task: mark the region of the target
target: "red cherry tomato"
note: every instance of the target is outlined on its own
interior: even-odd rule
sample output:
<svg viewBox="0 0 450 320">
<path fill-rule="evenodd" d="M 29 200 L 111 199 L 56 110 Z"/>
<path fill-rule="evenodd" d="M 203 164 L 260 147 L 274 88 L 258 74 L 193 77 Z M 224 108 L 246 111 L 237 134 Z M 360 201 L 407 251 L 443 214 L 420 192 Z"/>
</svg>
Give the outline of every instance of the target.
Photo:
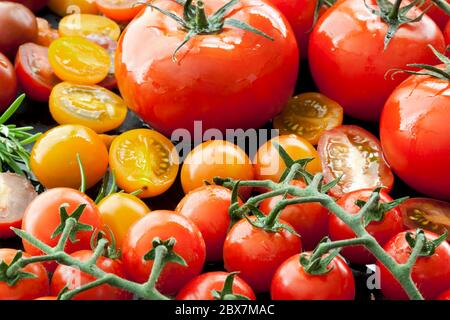
<svg viewBox="0 0 450 320">
<path fill-rule="evenodd" d="M 13 66 L 6 56 L 4 56 L 0 51 L 0 83 L 2 84 L 2 88 L 0 91 L 0 112 L 6 110 L 13 101 L 17 94 L 18 87 L 16 75 Z"/>
<path fill-rule="evenodd" d="M 198 276 L 190 281 L 186 286 L 181 289 L 176 298 L 178 300 L 214 300 L 212 293 L 213 290 L 222 291 L 224 287 L 225 281 L 228 275 L 226 272 L 209 272 Z M 246 297 L 252 300 L 256 300 L 255 294 L 250 286 L 243 280 L 239 277 L 235 275 L 232 288 L 233 294 L 238 294 Z"/>
<path fill-rule="evenodd" d="M 449 16 L 433 2 L 430 0 L 425 0 L 424 4 L 420 7 L 424 9 L 431 5 L 431 8 L 427 11 L 427 15 L 443 30 L 449 20 Z M 449 2 L 446 0 L 447 4 Z"/>
<path fill-rule="evenodd" d="M 312 250 L 318 244 L 321 239 L 327 235 L 328 227 L 328 211 L 318 203 L 305 203 L 303 204 L 296 204 L 287 206 L 281 213 L 280 218 L 292 225 L 296 232 L 301 235 L 303 247 L 308 250 Z M 266 199 L 261 203 L 259 208 L 263 213 L 268 214 L 284 196 L 278 196 Z M 290 184 L 300 188 L 305 188 L 305 183 L 299 180 L 294 180 Z"/>
<path fill-rule="evenodd" d="M 210 185 L 195 189 L 185 196 L 177 206 L 176 211 L 192 221 L 199 229 L 205 241 L 206 249 L 206 261 L 221 261 L 223 256 L 223 247 L 230 223 L 230 218 L 228 210 L 231 203 L 231 191 L 223 187 L 214 185 Z"/>
<path fill-rule="evenodd" d="M 0 282 L 0 300 L 32 300 L 39 297 L 49 295 L 49 281 L 47 273 L 43 265 L 39 263 L 34 263 L 28 265 L 22 269 L 22 271 L 34 274 L 36 278 L 20 279 L 15 285 L 11 286 L 4 282 Z M 4 248 L 0 250 L 0 261 L 2 261 L 9 265 L 17 254 L 17 250 Z M 24 253 L 24 257 L 29 258 L 30 256 Z"/>
<path fill-rule="evenodd" d="M 404 230 L 402 216 L 399 208 L 395 208 L 385 213 L 383 220 L 379 222 L 373 221 L 365 228 L 377 241 L 382 246 L 394 236 Z M 364 189 L 351 192 L 345 195 L 336 202 L 341 206 L 345 211 L 352 215 L 358 214 L 360 208 L 356 203 L 357 200 L 368 201 L 372 193 L 372 189 Z M 330 214 L 329 223 L 329 235 L 331 239 L 336 241 L 354 238 L 356 236 L 349 226 L 348 226 L 334 214 Z M 375 259 L 371 253 L 362 246 L 351 246 L 342 249 L 341 254 L 351 262 L 359 264 L 367 264 L 374 263 Z M 380 202 L 385 203 L 394 201 L 385 191 L 380 192 Z"/>
<path fill-rule="evenodd" d="M 21 88 L 23 89 L 27 96 L 34 100 L 44 102 L 48 101 L 52 88 L 60 81 L 54 73 L 48 59 L 48 49 L 49 48 L 32 43 L 28 43 L 19 47 L 15 63 L 15 69 Z"/>
<path fill-rule="evenodd" d="M 268 232 L 262 229 L 254 227 L 244 218 L 234 225 L 228 234 L 224 246 L 224 261 L 225 269 L 230 272 L 235 271 L 240 271 L 240 277 L 250 284 L 250 285 L 257 293 L 269 291 L 272 278 L 276 270 L 284 260 L 301 251 L 302 244 L 300 238 L 296 235 L 283 229 L 278 232 Z M 280 220 L 281 223 L 287 224 L 287 223 Z"/>
<path fill-rule="evenodd" d="M 322 275 L 312 275 L 307 273 L 299 261 L 301 255 L 297 254 L 286 260 L 277 270 L 273 278 L 271 286 L 271 298 L 274 300 L 353 300 L 355 297 L 355 283 L 353 275 L 350 269 L 341 257 L 338 256 L 333 259 L 329 265 L 329 272 Z"/>
<path fill-rule="evenodd" d="M 214 128 L 224 131 L 228 128 L 256 128 L 261 126 L 280 112 L 292 94 L 297 77 L 299 57 L 297 45 L 292 30 L 283 16 L 274 8 L 265 2 L 257 0 L 242 0 L 232 8 L 226 18 L 235 18 L 253 26 L 273 37 L 272 41 L 254 33 L 228 26 L 218 33 L 196 36 L 177 53 L 178 62 L 172 61 L 172 56 L 187 34 L 176 21 L 149 7 L 142 11 L 128 26 L 122 35 L 119 44 L 116 61 L 116 74 L 120 91 L 130 108 L 154 128 L 166 135 L 170 135 L 175 129 L 184 128 L 194 132 L 194 121 L 201 120 L 203 129 Z M 183 17 L 183 6 L 171 0 L 158 0 L 151 4 Z M 209 0 L 204 3 L 206 12 L 211 14 L 230 1 L 227 0 Z M 251 60 L 242 58 L 251 52 Z"/>
<path fill-rule="evenodd" d="M 116 21 L 122 22 L 126 22 L 132 20 L 145 6 L 146 1 L 138 0 L 95 0 L 99 11 L 109 18 Z"/>
<path fill-rule="evenodd" d="M 77 269 L 66 265 L 59 265 L 53 274 L 51 282 L 51 293 L 56 296 L 66 287 L 70 290 L 76 289 L 95 280 L 96 278 Z M 128 300 L 132 299 L 132 294 L 124 290 L 107 284 L 104 284 L 82 292 L 74 296 L 73 300 Z M 124 278 L 125 274 L 121 262 L 117 260 L 113 260 L 101 256 L 95 265 L 104 271 L 118 276 Z M 72 257 L 80 261 L 84 262 L 92 258 L 93 252 L 89 250 L 81 250 L 71 254 Z"/>
<path fill-rule="evenodd" d="M 78 207 L 83 204 L 87 204 L 79 220 L 80 223 L 89 225 L 93 227 L 92 231 L 81 231 L 76 234 L 76 242 L 68 241 L 65 250 L 68 253 L 90 248 L 90 240 L 94 229 L 101 229 L 101 221 L 99 212 L 94 202 L 84 194 L 76 190 L 67 188 L 53 188 L 41 194 L 33 200 L 27 208 L 24 215 L 22 223 L 22 229 L 26 232 L 32 235 L 49 246 L 55 246 L 60 238 L 60 234 L 52 239 L 52 234 L 61 223 L 60 212 L 61 205 L 67 205 L 66 209 L 69 215 Z M 24 240 L 23 243 L 25 250 L 33 256 L 43 254 L 40 250 Z M 56 263 L 47 263 L 46 266 L 52 272 L 56 266 Z"/>
<path fill-rule="evenodd" d="M 47 20 L 43 18 L 37 17 L 36 20 L 37 20 L 38 30 L 38 36 L 36 40 L 36 44 L 47 47 L 49 47 L 51 43 L 55 40 L 59 38 L 59 34 L 57 30 L 52 27 Z"/>
<path fill-rule="evenodd" d="M 445 290 L 450 287 L 450 245 L 446 240 L 436 248 L 435 253 L 429 257 L 419 257 L 414 266 L 412 273 L 412 278 L 421 292 L 425 299 L 433 299 Z M 376 263 L 380 269 L 380 279 L 381 291 L 386 298 L 394 300 L 406 300 L 408 297 L 398 282 L 386 268 L 386 267 L 379 262 Z M 384 250 L 399 263 L 406 263 L 410 255 L 411 249 L 405 238 L 406 231 L 397 235 L 384 245 Z M 431 240 L 435 240 L 438 236 L 431 232 L 425 231 L 426 239 Z M 414 230 L 409 231 L 414 233 Z"/>
<path fill-rule="evenodd" d="M 369 132 L 357 126 L 345 125 L 325 132 L 319 140 L 318 149 L 322 164 L 325 181 L 328 183 L 340 177 L 340 182 L 329 191 L 334 197 L 340 197 L 347 193 L 357 190 L 364 189 L 371 189 L 384 186 L 389 191 L 392 187 L 394 181 L 394 177 L 390 169 L 384 159 L 379 140 Z"/>
<path fill-rule="evenodd" d="M 176 239 L 176 243 L 174 247 L 174 252 L 183 258 L 188 266 L 184 266 L 174 263 L 168 263 L 164 268 L 158 280 L 157 285 L 158 290 L 165 294 L 175 294 L 189 281 L 200 273 L 203 267 L 205 260 L 206 253 L 205 244 L 200 232 L 196 226 L 188 219 L 172 211 L 154 211 L 144 217 L 133 225 L 130 229 L 125 239 L 122 249 L 122 259 L 128 275 L 132 280 L 143 283 L 148 280 L 153 263 L 153 261 L 146 261 L 142 259 L 152 248 L 152 243 L 153 239 L 158 237 L 162 240 L 167 240 L 172 237 Z"/>
<path fill-rule="evenodd" d="M 411 76 L 394 90 L 385 105 L 380 122 L 380 136 L 386 160 L 397 175 L 412 188 L 424 194 L 444 200 L 450 200 L 450 136 L 450 128 L 447 121 L 450 99 L 447 92 L 448 81 L 429 76 Z"/>
<path fill-rule="evenodd" d="M 450 289 L 448 289 L 437 297 L 437 300 L 450 300 Z"/>
<path fill-rule="evenodd" d="M 309 59 L 312 75 L 321 93 L 342 105 L 346 114 L 362 120 L 377 121 L 381 113 L 382 107 L 392 91 L 408 76 L 401 73 L 393 78 L 385 76 L 388 71 L 395 68 L 405 68 L 407 64 L 416 63 L 436 64 L 438 62 L 427 46 L 431 44 L 439 51 L 444 51 L 445 47 L 442 33 L 436 24 L 426 14 L 419 22 L 402 25 L 395 34 L 385 50 L 384 45 L 384 39 L 389 25 L 378 16 L 370 12 L 366 6 L 377 9 L 377 1 L 346 0 L 338 2 L 325 12 L 314 28 L 310 36 L 309 51 Z M 410 13 L 412 17 L 421 14 L 420 10 L 414 8 Z"/>
</svg>

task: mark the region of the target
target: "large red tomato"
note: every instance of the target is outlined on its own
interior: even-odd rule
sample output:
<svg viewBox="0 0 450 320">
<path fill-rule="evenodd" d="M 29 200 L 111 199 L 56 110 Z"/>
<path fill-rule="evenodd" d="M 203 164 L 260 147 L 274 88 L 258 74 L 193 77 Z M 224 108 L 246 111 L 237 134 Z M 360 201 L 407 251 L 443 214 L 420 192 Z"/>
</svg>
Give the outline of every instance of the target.
<svg viewBox="0 0 450 320">
<path fill-rule="evenodd" d="M 380 17 L 370 12 L 362 0 L 342 0 L 326 11 L 316 25 L 310 36 L 309 58 L 311 70 L 316 83 L 322 93 L 341 104 L 348 115 L 359 119 L 374 121 L 378 120 L 385 101 L 393 90 L 407 76 L 400 74 L 393 78 L 385 76 L 388 71 L 394 68 L 402 68 L 411 63 L 423 63 L 432 64 L 437 63 L 436 58 L 426 45 L 432 44 L 439 52 L 445 49 L 444 39 L 442 33 L 438 27 L 428 16 L 424 16 L 419 22 L 402 25 L 395 34 L 385 50 L 384 45 L 384 39 L 389 26 Z M 375 0 L 366 1 L 371 8 L 378 9 Z M 412 17 L 419 15 L 420 11 L 415 8 L 409 13 Z"/>
<path fill-rule="evenodd" d="M 450 128 L 448 124 L 448 116 L 450 112 L 450 90 L 448 81 L 429 76 L 411 76 L 394 91 L 387 101 L 381 117 L 380 130 L 381 141 L 387 162 L 400 178 L 413 188 L 420 192 L 439 199 L 450 200 Z"/>
<path fill-rule="evenodd" d="M 291 28 L 279 11 L 265 2 L 258 0 L 242 0 L 233 7 L 226 17 L 242 21 L 260 30 L 273 38 L 273 41 L 254 33 L 226 25 L 221 31 L 211 34 L 194 36 L 176 55 L 177 62 L 172 61 L 172 55 L 188 33 L 176 21 L 151 8 L 146 8 L 132 21 L 120 39 L 116 57 L 116 74 L 120 91 L 130 108 L 156 129 L 167 135 L 179 128 L 188 128 L 192 133 L 195 120 L 201 120 L 203 129 L 214 128 L 218 129 L 259 127 L 279 113 L 292 94 L 297 78 L 299 58 L 297 45 Z M 172 0 L 158 0 L 152 4 L 183 17 L 183 7 Z M 205 3 L 206 14 L 210 15 L 229 1 L 225 0 L 210 0 Z"/>
</svg>

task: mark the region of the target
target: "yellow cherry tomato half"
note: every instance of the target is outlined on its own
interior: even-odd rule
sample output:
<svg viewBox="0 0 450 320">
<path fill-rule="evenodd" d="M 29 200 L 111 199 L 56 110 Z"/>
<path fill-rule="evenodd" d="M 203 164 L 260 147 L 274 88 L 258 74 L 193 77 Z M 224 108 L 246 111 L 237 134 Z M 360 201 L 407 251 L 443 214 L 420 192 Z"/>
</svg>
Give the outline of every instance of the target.
<svg viewBox="0 0 450 320">
<path fill-rule="evenodd" d="M 49 103 L 50 111 L 55 121 L 61 124 L 78 124 L 83 125 L 92 129 L 98 133 L 103 133 L 117 128 L 124 122 L 127 112 L 127 108 L 121 97 L 110 91 L 102 87 L 94 85 L 81 85 L 64 82 L 55 86 L 52 91 L 50 96 Z"/>
<path fill-rule="evenodd" d="M 102 140 L 92 129 L 79 125 L 63 125 L 54 128 L 43 134 L 36 142 L 32 149 L 30 159 L 30 165 L 33 172 L 41 183 L 47 188 L 64 187 L 75 188 L 79 188 L 81 183 L 81 177 L 76 155 L 79 154 L 87 178 L 86 183 L 87 188 L 94 186 L 97 182 L 101 180 L 107 170 L 108 164 L 108 152 Z"/>
<path fill-rule="evenodd" d="M 252 180 L 254 176 L 252 164 L 245 151 L 233 143 L 223 140 L 213 140 L 204 142 L 192 150 L 187 156 L 183 164 L 181 172 L 181 181 L 184 192 L 187 193 L 205 184 L 205 181 L 212 182 L 214 177 L 230 178 L 238 180 Z M 242 197 L 247 198 L 250 194 L 251 188 L 242 188 L 239 192 Z"/>
<path fill-rule="evenodd" d="M 105 231 L 108 235 L 108 228 L 113 233 L 118 248 L 121 248 L 124 239 L 130 226 L 150 212 L 149 207 L 141 200 L 136 196 L 125 193 L 116 193 L 106 197 L 99 202 L 98 207 L 101 217 L 103 226 L 106 226 Z"/>
<path fill-rule="evenodd" d="M 59 32 L 61 36 L 80 36 L 85 37 L 94 34 L 98 35 L 107 36 L 114 40 L 118 40 L 121 31 L 119 25 L 115 22 L 109 18 L 97 15 L 89 14 L 73 14 L 64 17 L 59 24 Z"/>
<path fill-rule="evenodd" d="M 176 150 L 172 142 L 161 134 L 153 130 L 147 129 L 134 129 L 126 132 L 115 138 L 111 145 L 109 155 L 109 160 L 110 168 L 115 171 L 117 185 L 128 193 L 134 192 L 138 190 L 142 191 L 139 195 L 140 198 L 154 197 L 163 193 L 172 185 L 176 178 L 179 166 L 179 158 Z"/>
<path fill-rule="evenodd" d="M 110 66 L 110 56 L 105 49 L 94 43 L 81 37 L 62 37 L 53 41 L 49 48 L 49 61 L 56 75 L 61 79 L 65 81 L 81 84 L 95 84 L 105 79 L 109 72 Z"/>
<path fill-rule="evenodd" d="M 319 155 L 317 151 L 312 144 L 305 139 L 293 134 L 289 135 L 284 135 L 273 138 L 260 147 L 257 152 L 254 159 L 254 166 L 256 179 L 261 180 L 271 180 L 275 182 L 278 182 L 286 168 L 286 166 L 273 142 L 277 142 L 284 149 L 293 160 L 297 160 L 307 158 L 314 158 L 306 167 L 306 170 L 312 174 L 316 174 L 322 170 Z"/>
<path fill-rule="evenodd" d="M 297 134 L 316 146 L 323 132 L 334 128 L 341 125 L 343 121 L 343 109 L 338 103 L 319 93 L 305 93 L 291 98 L 281 114 L 274 118 L 273 123 L 274 128 L 279 130 L 281 135 Z"/>
<path fill-rule="evenodd" d="M 48 5 L 51 11 L 55 13 L 60 16 L 64 16 L 70 14 L 79 13 L 98 14 L 98 9 L 94 0 L 49 0 Z"/>
</svg>

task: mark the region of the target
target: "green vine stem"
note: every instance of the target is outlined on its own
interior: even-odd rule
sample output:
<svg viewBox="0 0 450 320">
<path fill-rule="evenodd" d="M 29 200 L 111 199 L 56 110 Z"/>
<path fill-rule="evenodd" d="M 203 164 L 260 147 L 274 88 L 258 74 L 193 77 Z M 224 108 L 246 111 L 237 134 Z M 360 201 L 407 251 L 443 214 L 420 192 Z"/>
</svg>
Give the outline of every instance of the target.
<svg viewBox="0 0 450 320">
<path fill-rule="evenodd" d="M 447 0 L 431 0 L 432 2 L 442 10 L 448 15 L 450 16 L 450 4 L 447 3 Z"/>
</svg>

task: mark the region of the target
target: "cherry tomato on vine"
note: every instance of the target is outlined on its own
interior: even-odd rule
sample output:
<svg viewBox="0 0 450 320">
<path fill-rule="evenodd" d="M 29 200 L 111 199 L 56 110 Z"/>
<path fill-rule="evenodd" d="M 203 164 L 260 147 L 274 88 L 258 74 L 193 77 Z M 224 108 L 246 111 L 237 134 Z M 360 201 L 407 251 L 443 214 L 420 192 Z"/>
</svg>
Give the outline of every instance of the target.
<svg viewBox="0 0 450 320">
<path fill-rule="evenodd" d="M 65 16 L 69 14 L 81 13 L 92 14 L 97 14 L 98 12 L 97 5 L 96 7 L 95 1 L 91 0 L 49 0 L 48 7 L 55 13 L 60 16 Z"/>
<path fill-rule="evenodd" d="M 450 300 L 450 289 L 449 289 L 445 291 L 437 297 L 437 300 Z"/>
<path fill-rule="evenodd" d="M 404 230 L 400 209 L 397 207 L 385 213 L 382 221 L 373 221 L 365 228 L 376 240 L 382 246 L 393 237 Z M 356 204 L 357 200 L 367 202 L 372 194 L 372 189 L 363 189 L 348 193 L 338 200 L 337 204 L 341 206 L 348 214 L 353 215 L 357 214 L 361 208 Z M 354 238 L 355 235 L 351 228 L 341 220 L 335 214 L 330 214 L 328 232 L 331 239 L 335 241 Z M 341 254 L 350 262 L 364 265 L 375 262 L 375 257 L 366 249 L 362 246 L 350 246 L 342 249 Z M 394 200 L 384 191 L 380 191 L 380 203 L 387 203 Z"/>
<path fill-rule="evenodd" d="M 0 239 L 5 239 L 13 237 L 16 235 L 10 228 L 12 227 L 19 228 L 21 227 L 22 219 L 26 208 L 29 204 L 37 195 L 37 194 L 33 186 L 26 177 L 7 172 L 8 173 L 0 173 Z"/>
<path fill-rule="evenodd" d="M 309 61 L 312 74 L 316 84 L 321 92 L 342 105 L 346 114 L 357 119 L 375 121 L 379 119 L 384 103 L 391 93 L 408 75 L 400 73 L 394 77 L 386 76 L 387 71 L 398 68 L 403 69 L 409 64 L 416 63 L 436 64 L 438 62 L 427 46 L 432 45 L 440 52 L 444 52 L 445 46 L 442 33 L 436 24 L 426 14 L 420 21 L 402 25 L 395 33 L 385 49 L 385 38 L 389 25 L 381 18 L 369 10 L 367 6 L 379 11 L 378 1 L 347 0 L 338 2 L 325 12 L 314 28 L 310 36 L 309 49 Z M 408 17 L 414 17 L 421 14 L 420 9 L 414 8 L 408 13 Z M 407 5 L 404 1 L 403 7 Z"/>
<path fill-rule="evenodd" d="M 318 203 L 305 203 L 301 204 L 289 205 L 281 211 L 280 218 L 290 224 L 297 233 L 301 235 L 303 247 L 308 250 L 312 250 L 327 234 L 328 230 L 328 211 Z M 275 196 L 277 197 L 268 198 L 261 202 L 259 209 L 264 213 L 268 215 L 271 211 L 284 196 Z M 299 180 L 293 180 L 290 184 L 300 188 L 305 188 L 306 186 L 304 182 Z M 288 199 L 293 197 L 289 196 Z"/>
<path fill-rule="evenodd" d="M 122 22 L 126 22 L 131 20 L 146 6 L 145 3 L 147 1 L 131 0 L 95 0 L 99 11 L 109 18 L 116 21 Z"/>
<path fill-rule="evenodd" d="M 152 249 L 152 240 L 157 237 L 164 241 L 174 237 L 176 241 L 174 248 L 174 252 L 183 258 L 188 266 L 184 266 L 171 262 L 167 263 L 158 279 L 156 287 L 164 294 L 176 294 L 184 285 L 201 272 L 205 259 L 206 252 L 205 248 L 205 244 L 200 232 L 193 222 L 182 216 L 171 211 L 154 211 L 138 221 L 130 228 L 122 248 L 122 259 L 128 275 L 133 280 L 139 282 L 143 282 L 147 281 L 153 264 L 151 260 L 147 261 L 142 258 Z"/>
<path fill-rule="evenodd" d="M 40 10 L 45 7 L 48 2 L 48 0 L 0 0 L 0 2 L 6 2 L 6 1 L 10 2 L 14 2 L 19 3 L 25 6 L 34 12 L 38 12 Z"/>
<path fill-rule="evenodd" d="M 7 109 L 16 97 L 18 89 L 17 78 L 13 66 L 6 56 L 4 56 L 0 51 L 0 83 L 2 83 L 2 88 L 0 91 L 0 112 L 1 112 Z"/>
<path fill-rule="evenodd" d="M 104 198 L 98 203 L 98 207 L 102 221 L 103 229 L 105 229 L 107 235 L 108 233 L 108 229 L 112 231 L 116 241 L 117 247 L 121 247 L 128 231 L 132 225 L 146 215 L 151 211 L 145 203 L 136 196 L 125 193 L 115 193 Z M 106 225 L 107 228 L 103 227 Z"/>
<path fill-rule="evenodd" d="M 439 294 L 450 287 L 450 245 L 446 240 L 436 248 L 434 254 L 430 256 L 424 257 L 419 256 L 412 270 L 412 278 L 421 293 L 427 300 L 436 298 Z M 381 291 L 386 298 L 393 300 L 406 300 L 408 297 L 398 282 L 387 269 L 386 267 L 379 262 L 376 263 L 380 271 L 380 279 Z M 397 263 L 406 263 L 410 255 L 411 249 L 405 237 L 406 231 L 398 234 L 390 240 L 384 245 L 384 249 Z M 428 240 L 433 240 L 437 238 L 437 235 L 429 231 L 425 231 L 425 235 Z M 414 233 L 414 229 L 409 231 Z"/>
<path fill-rule="evenodd" d="M 93 34 L 107 36 L 114 40 L 118 40 L 121 31 L 119 26 L 113 21 L 105 17 L 97 15 L 89 14 L 74 14 L 63 17 L 59 24 L 59 32 L 61 36 L 77 36 L 86 37 Z"/>
<path fill-rule="evenodd" d="M 382 150 L 378 139 L 366 130 L 356 126 L 350 125 L 344 125 L 325 132 L 319 140 L 318 149 L 322 163 L 325 182 L 328 183 L 338 178 L 341 178 L 338 184 L 329 191 L 334 197 L 341 197 L 345 194 L 356 190 L 365 189 L 371 189 L 384 186 L 389 191 L 392 187 L 394 181 L 394 177 L 389 167 L 384 159 Z"/>
<path fill-rule="evenodd" d="M 81 177 L 79 167 L 77 160 L 77 154 L 79 155 L 86 175 L 86 187 L 90 188 L 100 181 L 105 174 L 108 166 L 108 152 L 105 145 L 99 136 L 92 130 L 86 127 L 79 125 L 64 125 L 53 128 L 39 137 L 32 149 L 30 159 L 30 166 L 32 171 L 43 185 L 48 188 L 61 187 L 66 187 L 79 188 L 81 183 Z"/>
<path fill-rule="evenodd" d="M 181 289 L 176 298 L 178 300 L 214 300 L 212 293 L 213 290 L 222 291 L 226 280 L 229 274 L 225 272 L 209 272 L 198 276 L 192 280 Z M 251 300 L 256 300 L 255 294 L 250 286 L 242 279 L 238 276 L 235 275 L 232 288 L 233 294 L 243 295 Z"/>
<path fill-rule="evenodd" d="M 282 228 L 279 232 L 269 232 L 263 229 L 252 226 L 246 219 L 242 219 L 233 226 L 227 235 L 224 246 L 223 256 L 225 269 L 230 272 L 235 271 L 240 271 L 239 276 L 243 279 L 258 293 L 269 291 L 272 278 L 280 264 L 288 258 L 301 251 L 302 245 L 300 237 Z M 280 219 L 280 223 L 290 225 Z"/>
<path fill-rule="evenodd" d="M 274 128 L 279 130 L 281 135 L 296 134 L 310 142 L 311 144 L 316 145 L 324 131 L 332 129 L 342 124 L 343 118 L 343 109 L 339 104 L 319 93 L 304 93 L 294 97 L 290 100 L 281 114 L 274 118 L 273 123 Z"/>
<path fill-rule="evenodd" d="M 111 169 L 115 171 L 117 184 L 121 188 L 130 193 L 138 190 L 142 190 L 138 197 L 144 198 L 157 196 L 168 190 L 175 180 L 178 172 L 179 162 L 178 155 L 174 146 L 171 141 L 156 131 L 148 129 L 134 129 L 126 132 L 115 138 L 111 145 L 109 155 L 109 162 Z"/>
<path fill-rule="evenodd" d="M 194 222 L 199 229 L 205 241 L 206 249 L 206 261 L 221 261 L 223 257 L 223 246 L 231 222 L 228 210 L 231 203 L 231 192 L 229 189 L 215 185 L 210 185 L 197 188 L 187 194 L 178 205 L 176 209 L 177 212 Z"/>
<path fill-rule="evenodd" d="M 313 275 L 306 272 L 304 268 L 300 263 L 300 254 L 296 254 L 285 261 L 277 270 L 272 280 L 270 293 L 273 300 L 354 300 L 355 296 L 355 281 L 351 270 L 342 258 L 338 256 L 334 258 L 328 266 L 329 272 L 321 275 Z"/>
<path fill-rule="evenodd" d="M 0 300 L 32 300 L 39 297 L 44 296 L 49 294 L 49 281 L 46 269 L 44 267 L 41 263 L 32 263 L 21 269 L 21 271 L 33 274 L 35 278 L 22 279 L 18 281 L 12 286 L 10 286 L 5 282 L 0 281 Z M 18 251 L 13 249 L 0 248 L 0 261 L 10 265 Z M 32 257 L 24 252 L 23 256 L 26 258 Z"/>
<path fill-rule="evenodd" d="M 76 37 L 62 37 L 52 42 L 49 48 L 49 61 L 56 75 L 62 80 L 80 84 L 95 84 L 105 79 L 109 73 L 110 65 L 110 56 L 102 47 L 84 38 L 75 36 Z"/>
<path fill-rule="evenodd" d="M 278 182 L 286 168 L 286 166 L 279 154 L 278 149 L 274 146 L 273 142 L 278 143 L 289 155 L 293 160 L 297 160 L 305 158 L 314 158 L 306 167 L 306 170 L 313 174 L 317 173 L 321 171 L 321 167 L 319 155 L 313 145 L 303 138 L 292 134 L 290 135 L 284 135 L 273 138 L 259 148 L 258 151 L 253 160 L 256 180 L 264 180 L 268 179 L 273 181 Z"/>
<path fill-rule="evenodd" d="M 10 2 L 2 2 L 0 4 L 0 29 L 0 52 L 7 56 L 8 58 L 13 59 L 19 46 L 28 42 L 33 42 L 36 40 L 38 33 L 38 29 L 35 15 L 26 7 L 21 4 Z"/>
<path fill-rule="evenodd" d="M 66 265 L 59 265 L 53 274 L 51 281 L 51 292 L 53 295 L 57 295 L 66 287 L 70 290 L 76 289 L 82 286 L 90 283 L 96 279 L 96 278 L 77 269 Z M 104 284 L 82 292 L 74 296 L 72 300 L 132 300 L 132 294 L 124 290 L 107 284 Z M 125 273 L 122 264 L 119 260 L 115 260 L 104 257 L 100 257 L 95 265 L 106 272 L 125 278 Z M 71 254 L 72 257 L 80 261 L 85 262 L 93 256 L 93 252 L 89 250 L 81 250 Z"/>
<path fill-rule="evenodd" d="M 79 231 L 74 238 L 78 241 L 73 242 L 69 240 L 65 248 L 65 252 L 70 253 L 85 249 L 90 249 L 90 242 L 94 229 L 101 229 L 101 221 L 98 209 L 94 202 L 84 194 L 75 189 L 63 188 L 53 188 L 41 194 L 30 203 L 25 212 L 22 223 L 22 230 L 35 237 L 49 246 L 55 246 L 60 238 L 60 235 L 53 237 L 52 236 L 57 227 L 61 224 L 60 207 L 64 205 L 68 214 L 71 215 L 79 206 L 84 204 L 86 206 L 78 221 L 83 224 L 92 226 L 93 230 L 89 231 Z M 24 240 L 23 244 L 26 252 L 34 256 L 43 254 L 40 250 Z M 50 271 L 54 270 L 56 266 L 55 262 L 45 264 Z"/>
<path fill-rule="evenodd" d="M 18 80 L 21 87 L 27 95 L 27 96 L 36 101 L 45 102 L 49 100 L 49 97 L 53 87 L 61 81 L 56 76 L 53 71 L 48 58 L 48 49 L 49 48 L 32 43 L 27 43 L 20 46 L 15 61 L 15 68 Z"/>
<path fill-rule="evenodd" d="M 59 34 L 57 30 L 52 27 L 47 20 L 43 18 L 38 17 L 36 18 L 38 29 L 38 36 L 36 40 L 36 44 L 47 47 L 49 47 L 51 43 L 55 40 L 59 38 Z"/>
<path fill-rule="evenodd" d="M 100 86 L 94 85 L 80 85 L 63 82 L 54 87 L 51 93 L 49 102 L 50 112 L 57 123 L 62 124 L 77 124 L 85 126 L 93 130 L 98 133 L 103 133 L 118 128 L 125 120 L 127 113 L 127 107 L 121 97 L 110 91 Z"/>
<path fill-rule="evenodd" d="M 246 153 L 238 146 L 225 140 L 211 140 L 203 143 L 191 150 L 184 161 L 181 171 L 181 182 L 184 192 L 187 193 L 195 189 L 204 185 L 205 181 L 212 182 L 214 177 L 229 178 L 237 180 L 252 180 L 254 176 L 252 164 Z M 239 190 L 242 197 L 247 198 L 251 192 L 251 188 L 244 187 Z"/>
</svg>

